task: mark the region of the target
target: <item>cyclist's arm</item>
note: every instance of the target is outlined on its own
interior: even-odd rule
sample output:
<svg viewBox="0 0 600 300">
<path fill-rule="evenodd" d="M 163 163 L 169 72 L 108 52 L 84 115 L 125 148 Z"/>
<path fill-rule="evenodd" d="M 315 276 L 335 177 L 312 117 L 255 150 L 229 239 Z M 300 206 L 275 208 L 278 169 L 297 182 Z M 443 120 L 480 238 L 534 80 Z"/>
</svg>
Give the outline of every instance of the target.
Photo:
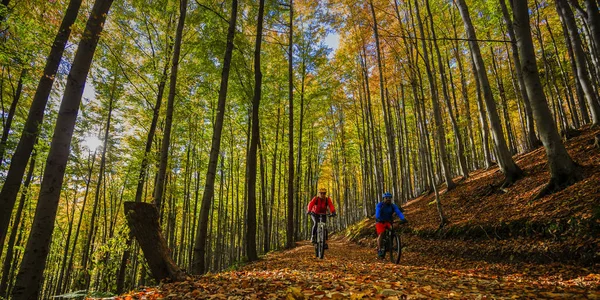
<svg viewBox="0 0 600 300">
<path fill-rule="evenodd" d="M 311 212 L 315 204 L 315 201 L 316 197 L 314 197 L 309 203 L 307 208 L 307 212 Z"/>
<path fill-rule="evenodd" d="M 376 205 L 376 207 L 375 216 L 376 220 L 380 220 L 381 218 L 381 210 L 382 202 L 381 202 Z"/>
<path fill-rule="evenodd" d="M 400 210 L 396 204 L 393 204 L 393 206 L 394 210 L 397 215 L 401 220 L 405 220 L 405 218 L 403 214 Z"/>
<path fill-rule="evenodd" d="M 332 199 L 328 197 L 328 198 L 330 213 L 333 214 L 335 213 L 335 208 L 333 204 Z"/>
</svg>

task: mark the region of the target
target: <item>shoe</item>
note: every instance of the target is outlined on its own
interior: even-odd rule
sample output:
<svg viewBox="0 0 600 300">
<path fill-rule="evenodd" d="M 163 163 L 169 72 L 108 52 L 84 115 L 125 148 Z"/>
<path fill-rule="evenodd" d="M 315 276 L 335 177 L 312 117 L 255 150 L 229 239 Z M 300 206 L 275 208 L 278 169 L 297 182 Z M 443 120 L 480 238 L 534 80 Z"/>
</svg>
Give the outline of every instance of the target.
<svg viewBox="0 0 600 300">
<path fill-rule="evenodd" d="M 385 254 L 385 251 L 383 249 L 379 249 L 381 250 L 378 250 L 378 258 L 384 258 Z"/>
<path fill-rule="evenodd" d="M 328 245 L 326 242 L 324 245 L 324 249 L 329 249 Z"/>
</svg>

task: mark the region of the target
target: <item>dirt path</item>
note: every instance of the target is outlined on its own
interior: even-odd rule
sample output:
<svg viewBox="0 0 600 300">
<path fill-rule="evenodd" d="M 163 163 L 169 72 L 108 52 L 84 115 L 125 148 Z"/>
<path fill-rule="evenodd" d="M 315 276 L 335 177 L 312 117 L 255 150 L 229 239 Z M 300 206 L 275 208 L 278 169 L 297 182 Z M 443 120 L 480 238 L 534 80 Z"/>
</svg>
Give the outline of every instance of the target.
<svg viewBox="0 0 600 300">
<path fill-rule="evenodd" d="M 456 298 L 479 299 L 504 298 L 579 298 L 600 299 L 600 274 L 585 274 L 587 269 L 568 270 L 563 274 L 556 274 L 562 266 L 549 266 L 548 275 L 542 270 L 520 264 L 525 270 L 517 271 L 519 266 L 507 266 L 482 262 L 451 261 L 437 257 L 427 257 L 411 250 L 403 256 L 401 264 L 397 265 L 376 259 L 375 250 L 342 241 L 330 241 L 330 249 L 325 254 L 325 260 L 314 258 L 314 249 L 308 242 L 302 242 L 293 250 L 269 254 L 260 261 L 246 266 L 236 271 L 211 274 L 183 282 L 163 285 L 160 290 L 150 289 L 138 295 L 145 295 L 147 299 L 159 298 L 174 299 L 308 299 L 318 298 L 355 299 L 386 298 L 390 299 L 417 298 Z"/>
</svg>

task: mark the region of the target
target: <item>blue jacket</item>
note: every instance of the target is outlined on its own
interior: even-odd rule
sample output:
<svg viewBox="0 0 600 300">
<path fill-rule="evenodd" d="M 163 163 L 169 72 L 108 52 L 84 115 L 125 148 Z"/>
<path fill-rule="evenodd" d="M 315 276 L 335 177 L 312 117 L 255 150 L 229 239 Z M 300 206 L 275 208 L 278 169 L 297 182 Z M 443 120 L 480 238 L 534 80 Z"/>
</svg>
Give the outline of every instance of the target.
<svg viewBox="0 0 600 300">
<path fill-rule="evenodd" d="M 389 204 L 391 205 L 386 205 L 384 201 L 377 203 L 376 208 L 375 217 L 378 222 L 388 222 L 392 221 L 392 217 L 394 212 L 396 213 L 401 220 L 404 220 L 405 218 L 401 211 L 399 210 L 398 206 L 393 203 Z"/>
</svg>

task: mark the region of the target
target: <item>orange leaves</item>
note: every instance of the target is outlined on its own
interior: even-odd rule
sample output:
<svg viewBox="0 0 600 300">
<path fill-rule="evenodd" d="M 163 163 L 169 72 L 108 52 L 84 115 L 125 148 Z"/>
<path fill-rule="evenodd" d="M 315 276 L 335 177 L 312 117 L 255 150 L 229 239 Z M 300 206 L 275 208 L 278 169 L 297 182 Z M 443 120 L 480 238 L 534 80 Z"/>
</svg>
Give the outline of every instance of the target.
<svg viewBox="0 0 600 300">
<path fill-rule="evenodd" d="M 258 262 L 244 266 L 242 270 L 201 276 L 184 282 L 161 285 L 160 291 L 149 289 L 143 293 L 152 292 L 166 299 L 357 299 L 458 298 L 476 298 L 480 299 L 522 297 L 539 298 L 600 297 L 600 276 L 597 271 L 562 265 L 537 265 L 492 263 L 474 260 L 469 260 L 448 256 L 443 252 L 460 245 L 436 243 L 434 247 L 440 247 L 440 252 L 436 253 L 418 250 L 433 241 L 407 237 L 405 241 L 418 251 L 407 251 L 404 255 L 400 266 L 377 260 L 373 249 L 341 241 L 330 241 L 330 247 L 324 260 L 314 259 L 314 247 L 304 242 L 299 244 L 297 248 L 286 252 L 271 253 Z M 139 293 L 123 299 L 158 299 L 149 297 L 145 298 Z"/>
</svg>

